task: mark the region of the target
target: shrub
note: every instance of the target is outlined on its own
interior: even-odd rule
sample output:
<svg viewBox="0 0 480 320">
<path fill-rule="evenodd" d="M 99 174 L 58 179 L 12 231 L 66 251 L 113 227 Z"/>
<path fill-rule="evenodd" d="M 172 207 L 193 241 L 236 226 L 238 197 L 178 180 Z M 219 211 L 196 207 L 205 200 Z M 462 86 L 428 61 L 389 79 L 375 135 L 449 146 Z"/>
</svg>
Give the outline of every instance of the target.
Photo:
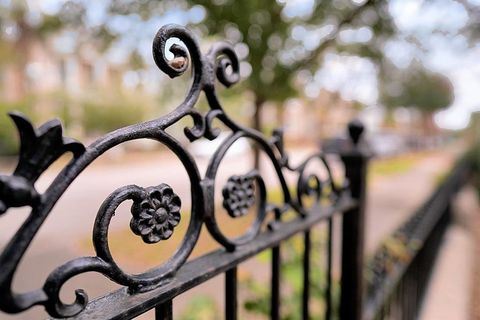
<svg viewBox="0 0 480 320">
<path fill-rule="evenodd" d="M 466 155 L 466 161 L 468 161 L 472 168 L 472 176 L 471 181 L 477 192 L 480 199 L 480 143 L 477 143 Z"/>
<path fill-rule="evenodd" d="M 112 100 L 103 100 L 99 98 L 95 100 L 87 101 L 83 103 L 83 127 L 88 134 L 93 133 L 105 133 L 129 125 L 140 122 L 145 118 L 145 108 L 127 101 L 118 99 Z"/>
<path fill-rule="evenodd" d="M 219 315 L 221 314 L 213 298 L 206 296 L 194 296 L 190 301 L 188 305 L 185 309 L 180 316 L 180 320 L 216 320 L 221 318 Z"/>
<path fill-rule="evenodd" d="M 18 153 L 19 148 L 18 141 L 18 134 L 15 126 L 13 122 L 7 113 L 13 111 L 18 111 L 23 113 L 27 115 L 32 121 L 32 110 L 31 105 L 32 101 L 29 99 L 25 99 L 25 100 L 18 102 L 13 103 L 11 102 L 0 101 L 0 155 L 14 155 Z"/>
<path fill-rule="evenodd" d="M 303 273 L 303 236 L 298 236 L 282 242 L 281 253 L 282 260 L 281 271 L 281 279 L 282 293 L 281 300 L 282 306 L 281 315 L 281 319 L 288 320 L 302 319 L 302 315 Z M 321 249 L 326 249 L 326 233 L 321 230 L 316 230 L 311 233 L 312 248 L 316 248 L 311 253 L 310 278 L 310 316 L 315 319 L 323 319 L 325 314 L 326 306 L 325 293 L 327 283 L 326 264 L 326 252 Z M 260 283 L 252 279 L 249 279 L 242 284 L 243 289 L 247 290 L 247 299 L 244 304 L 244 308 L 249 312 L 258 315 L 268 316 L 270 312 L 270 286 L 264 283 Z M 337 319 L 337 313 L 336 306 L 338 306 L 339 296 L 339 281 L 334 277 L 332 279 L 332 305 L 333 318 Z M 265 253 L 270 253 L 270 251 L 265 251 Z"/>
</svg>

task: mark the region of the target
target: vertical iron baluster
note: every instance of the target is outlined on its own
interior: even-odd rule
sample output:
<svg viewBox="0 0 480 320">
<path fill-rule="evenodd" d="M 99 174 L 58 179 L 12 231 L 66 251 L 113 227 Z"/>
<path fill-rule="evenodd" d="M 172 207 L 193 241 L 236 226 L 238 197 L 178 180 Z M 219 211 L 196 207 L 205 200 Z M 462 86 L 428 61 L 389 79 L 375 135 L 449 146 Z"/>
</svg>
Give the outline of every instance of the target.
<svg viewBox="0 0 480 320">
<path fill-rule="evenodd" d="M 311 246 L 310 229 L 304 233 L 304 251 L 303 268 L 303 272 L 304 276 L 303 283 L 302 312 L 304 320 L 309 320 L 309 308 L 310 286 L 310 250 Z"/>
<path fill-rule="evenodd" d="M 173 318 L 173 310 L 172 300 L 169 300 L 159 305 L 155 308 L 155 319 L 158 320 L 172 320 Z"/>
<path fill-rule="evenodd" d="M 331 318 L 333 304 L 332 306 L 332 266 L 333 244 L 332 238 L 333 228 L 333 218 L 328 218 L 328 228 L 327 232 L 328 236 L 327 243 L 327 272 L 326 276 L 327 278 L 326 287 L 325 300 L 326 306 L 325 319 L 330 320 Z"/>
<path fill-rule="evenodd" d="M 280 247 L 279 245 L 272 248 L 272 262 L 271 279 L 272 285 L 271 290 L 272 288 L 271 297 L 271 309 L 270 311 L 272 320 L 280 320 L 280 262 L 281 264 L 280 257 Z"/>
<path fill-rule="evenodd" d="M 276 245 L 278 246 L 272 247 L 271 274 L 271 293 L 270 310 L 271 320 L 280 320 L 280 273 L 281 263 L 280 248 L 280 244 Z M 281 214 L 280 210 L 274 210 L 275 218 L 275 223 L 280 220 Z"/>
<path fill-rule="evenodd" d="M 412 288 L 411 281 L 409 281 L 408 276 L 409 275 L 407 275 L 404 280 L 406 284 L 406 295 L 407 305 L 405 306 L 406 310 L 406 313 L 403 319 L 403 320 L 407 320 L 412 319 Z"/>
<path fill-rule="evenodd" d="M 364 263 L 364 235 L 366 196 L 366 177 L 369 154 L 365 149 L 360 142 L 364 129 L 363 124 L 358 121 L 353 121 L 348 124 L 348 129 L 352 146 L 351 150 L 346 150 L 340 155 L 345 168 L 345 176 L 349 183 L 351 195 L 357 202 L 357 207 L 345 211 L 343 215 L 342 230 L 342 247 L 340 313 L 340 319 L 345 320 L 354 320 L 362 318 L 364 293 L 364 275 L 363 271 Z"/>
<path fill-rule="evenodd" d="M 399 300 L 398 305 L 400 312 L 400 317 L 397 319 L 404 319 L 406 318 L 407 310 L 407 294 L 408 294 L 404 280 L 401 280 L 400 283 L 400 296 Z"/>
<path fill-rule="evenodd" d="M 237 320 L 237 267 L 234 267 L 226 271 L 225 276 L 225 319 L 230 320 Z"/>
</svg>

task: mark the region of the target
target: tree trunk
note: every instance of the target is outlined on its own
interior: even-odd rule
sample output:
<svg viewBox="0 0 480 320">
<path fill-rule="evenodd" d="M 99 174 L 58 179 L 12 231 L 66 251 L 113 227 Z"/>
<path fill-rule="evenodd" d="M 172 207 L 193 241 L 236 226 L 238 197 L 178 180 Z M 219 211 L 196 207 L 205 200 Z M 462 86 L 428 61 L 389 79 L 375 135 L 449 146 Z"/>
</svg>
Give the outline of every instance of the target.
<svg viewBox="0 0 480 320">
<path fill-rule="evenodd" d="M 434 135 L 436 132 L 436 126 L 434 122 L 433 116 L 433 112 L 423 112 L 421 113 L 422 121 L 423 137 L 428 137 Z"/>
<path fill-rule="evenodd" d="M 262 120 L 261 115 L 264 103 L 265 102 L 257 97 L 255 99 L 255 110 L 253 120 L 253 128 L 261 133 L 262 129 Z M 254 160 L 254 168 L 258 170 L 260 169 L 260 152 L 259 148 L 257 144 L 253 144 Z"/>
<path fill-rule="evenodd" d="M 32 44 L 33 40 L 33 34 L 28 25 L 24 20 L 18 22 L 19 33 L 19 37 L 14 43 L 14 51 L 16 55 L 13 65 L 12 70 L 13 79 L 11 85 L 10 99 L 14 101 L 19 101 L 25 98 L 27 94 L 27 78 L 25 74 L 29 56 L 30 48 Z"/>
<path fill-rule="evenodd" d="M 26 93 L 25 82 L 26 82 L 25 75 L 25 69 L 22 63 L 15 62 L 10 70 L 11 74 L 10 84 L 8 90 L 7 97 L 8 101 L 17 102 L 21 100 L 25 97 Z"/>
<path fill-rule="evenodd" d="M 279 128 L 284 126 L 285 112 L 285 108 L 284 108 L 282 103 L 278 103 L 277 105 L 276 103 L 276 126 L 274 127 Z"/>
</svg>

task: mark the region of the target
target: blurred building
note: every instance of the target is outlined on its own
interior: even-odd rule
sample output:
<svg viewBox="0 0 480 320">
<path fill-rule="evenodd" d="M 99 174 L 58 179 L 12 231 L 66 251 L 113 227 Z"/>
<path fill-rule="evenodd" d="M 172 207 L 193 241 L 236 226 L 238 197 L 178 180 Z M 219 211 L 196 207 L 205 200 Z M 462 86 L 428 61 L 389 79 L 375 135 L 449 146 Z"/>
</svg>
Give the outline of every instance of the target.
<svg viewBox="0 0 480 320">
<path fill-rule="evenodd" d="M 73 96 L 83 94 L 89 89 L 96 87 L 109 88 L 121 86 L 123 73 L 121 67 L 108 63 L 107 60 L 99 56 L 92 55 L 89 59 L 86 59 L 74 54 L 62 54 L 55 51 L 47 41 L 40 41 L 32 39 L 29 44 L 28 52 L 25 65 L 21 69 L 17 63 L 13 63 L 14 57 L 12 57 L 12 63 L 5 63 L 0 69 L 1 74 L 0 79 L 1 94 L 0 98 L 7 101 L 18 101 L 24 99 L 28 95 L 44 95 L 57 92 L 62 92 Z"/>
<path fill-rule="evenodd" d="M 345 129 L 349 121 L 358 115 L 359 111 L 358 105 L 351 101 L 344 100 L 339 94 L 325 90 L 321 90 L 319 95 L 315 100 L 297 99 L 288 100 L 283 107 L 283 109 L 275 112 L 282 112 L 278 122 L 283 121 L 287 136 L 289 140 L 311 142 L 316 143 L 322 139 L 346 134 Z"/>
</svg>

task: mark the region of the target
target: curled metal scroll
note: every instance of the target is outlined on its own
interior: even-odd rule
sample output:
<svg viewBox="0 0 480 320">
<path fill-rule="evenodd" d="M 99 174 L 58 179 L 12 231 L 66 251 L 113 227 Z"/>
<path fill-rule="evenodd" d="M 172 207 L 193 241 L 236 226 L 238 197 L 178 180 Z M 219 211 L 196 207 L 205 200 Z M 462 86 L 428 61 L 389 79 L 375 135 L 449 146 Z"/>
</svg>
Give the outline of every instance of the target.
<svg viewBox="0 0 480 320">
<path fill-rule="evenodd" d="M 316 154 L 309 157 L 301 164 L 296 168 L 291 170 L 298 172 L 297 189 L 297 198 L 298 210 L 302 215 L 306 215 L 308 210 L 302 199 L 306 197 L 314 198 L 314 204 L 319 205 L 323 195 L 334 201 L 338 197 L 340 190 L 335 184 L 331 169 L 324 155 L 322 154 Z M 325 169 L 327 177 L 323 179 L 318 175 L 314 173 L 307 174 L 306 169 L 309 163 L 313 162 L 315 160 L 319 160 Z"/>
<path fill-rule="evenodd" d="M 223 190 L 224 203 L 224 207 L 231 216 L 236 217 L 246 214 L 246 211 L 239 214 L 234 213 L 238 205 L 243 205 L 246 210 L 253 206 L 255 202 L 254 189 L 253 183 L 256 182 L 259 192 L 256 218 L 253 224 L 245 234 L 235 239 L 230 239 L 223 234 L 218 226 L 215 214 L 214 188 L 215 184 L 215 180 L 220 163 L 231 146 L 239 139 L 245 136 L 244 132 L 238 131 L 225 140 L 222 145 L 215 153 L 206 171 L 206 178 L 210 183 L 207 184 L 206 195 L 212 205 L 209 209 L 205 220 L 206 225 L 212 236 L 228 250 L 233 251 L 236 246 L 244 244 L 252 240 L 259 232 L 266 215 L 267 208 L 266 199 L 266 189 L 264 181 L 258 171 L 254 170 L 245 175 L 230 177 L 230 178 Z M 251 200 L 241 198 L 247 198 L 250 192 L 253 202 L 248 204 L 243 202 L 248 202 Z"/>
<path fill-rule="evenodd" d="M 191 67 L 193 81 L 183 102 L 169 113 L 159 118 L 118 129 L 102 137 L 87 147 L 72 139 L 63 136 L 59 121 L 51 121 L 35 129 L 27 118 L 17 113 L 11 115 L 17 126 L 21 140 L 20 159 L 16 170 L 10 175 L 0 175 L 0 214 L 6 214 L 10 207 L 31 206 L 31 212 L 17 232 L 6 246 L 0 256 L 0 310 L 10 313 L 18 313 L 37 305 L 43 305 L 51 316 L 63 318 L 78 315 L 88 303 L 88 294 L 80 289 L 75 291 L 76 300 L 69 305 L 60 300 L 60 291 L 63 285 L 74 276 L 87 272 L 99 272 L 119 284 L 127 287 L 132 294 L 152 289 L 169 281 L 186 261 L 195 246 L 204 222 L 213 237 L 228 250 L 233 251 L 237 247 L 254 240 L 272 207 L 266 202 L 267 190 L 261 175 L 256 171 L 231 177 L 224 188 L 224 210 L 233 217 L 247 214 L 248 210 L 256 206 L 256 218 L 250 229 L 241 238 L 228 239 L 217 226 L 214 187 L 218 167 L 231 145 L 240 138 L 250 139 L 263 151 L 271 162 L 278 178 L 283 195 L 283 206 L 273 208 L 277 214 L 293 208 L 301 217 L 309 213 L 302 206 L 301 196 L 315 194 L 320 197 L 322 190 L 319 186 L 329 183 L 334 187 L 329 168 L 325 160 L 319 154 L 329 173 L 329 181 L 323 183 L 317 176 L 305 177 L 304 170 L 310 158 L 296 168 L 291 167 L 283 147 L 283 138 L 280 131 L 276 131 L 270 140 L 257 131 L 241 126 L 231 119 L 223 109 L 216 94 L 216 79 L 227 88 L 239 81 L 239 62 L 232 45 L 223 42 L 214 44 L 204 56 L 190 31 L 178 25 L 166 25 L 159 30 L 153 42 L 153 58 L 158 67 L 172 78 L 180 76 Z M 191 199 L 190 220 L 186 234 L 180 246 L 170 259 L 151 270 L 136 275 L 128 274 L 118 266 L 110 252 L 108 244 L 108 232 L 110 223 L 118 206 L 125 201 L 132 201 L 132 219 L 130 225 L 132 232 L 142 237 L 145 242 L 150 243 L 168 240 L 180 218 L 180 199 L 171 187 L 159 181 L 157 186 L 123 186 L 112 192 L 99 209 L 93 231 L 93 241 L 97 256 L 76 258 L 58 267 L 49 274 L 42 288 L 30 292 L 18 294 L 12 291 L 12 282 L 19 263 L 39 229 L 59 199 L 84 169 L 105 152 L 119 144 L 140 139 L 152 139 L 169 148 L 183 165 L 189 177 Z M 193 126 L 183 129 L 190 142 L 203 137 L 213 141 L 221 132 L 211 124 L 215 118 L 224 124 L 232 133 L 211 158 L 205 177 L 201 176 L 195 161 L 178 140 L 165 131 L 184 117 L 193 118 Z M 65 152 L 71 152 L 74 156 L 42 195 L 34 187 L 35 181 L 49 166 Z M 298 174 L 297 198 L 292 198 L 282 170 L 291 170 Z M 205 115 L 194 108 L 202 91 L 206 96 L 210 109 Z M 168 50 L 175 56 L 170 60 L 166 58 L 167 39 L 178 38 L 184 45 L 174 44 Z M 315 178 L 319 188 L 311 188 L 307 182 Z"/>
</svg>

